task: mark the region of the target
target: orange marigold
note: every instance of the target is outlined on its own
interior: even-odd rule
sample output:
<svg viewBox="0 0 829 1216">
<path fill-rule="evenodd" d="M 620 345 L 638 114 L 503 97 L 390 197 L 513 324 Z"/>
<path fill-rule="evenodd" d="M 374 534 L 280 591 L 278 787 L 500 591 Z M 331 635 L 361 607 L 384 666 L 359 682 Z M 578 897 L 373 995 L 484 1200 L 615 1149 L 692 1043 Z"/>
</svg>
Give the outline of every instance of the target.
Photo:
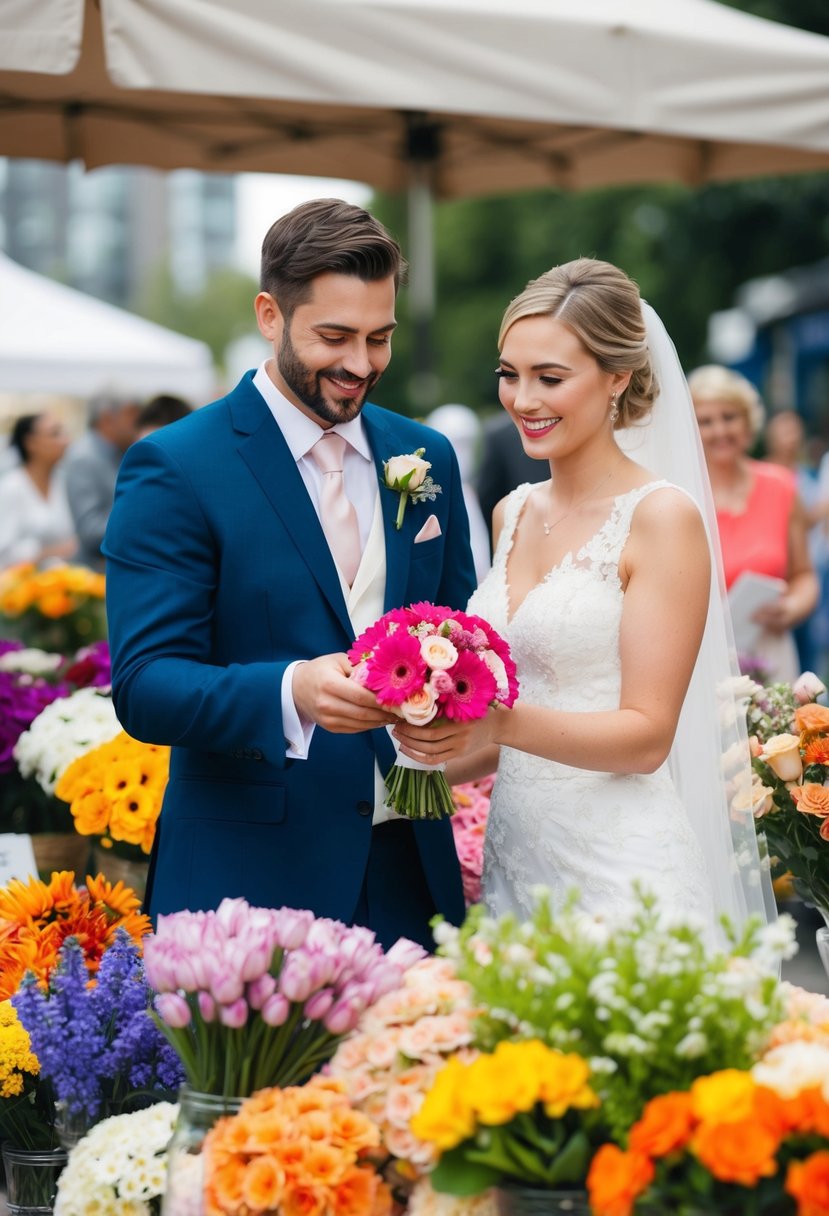
<svg viewBox="0 0 829 1216">
<path fill-rule="evenodd" d="M 611 1143 L 601 1147 L 592 1160 L 587 1178 L 587 1185 L 591 1209 L 596 1216 L 631 1216 L 635 1202 L 654 1179 L 654 1167 L 650 1160 L 641 1154 L 622 1150 Z"/>
<path fill-rule="evenodd" d="M 826 1216 L 829 1211 L 829 1151 L 820 1150 L 802 1162 L 792 1162 L 789 1166 L 785 1183 L 785 1191 L 798 1202 L 797 1216 Z"/>
<path fill-rule="evenodd" d="M 700 1126 L 692 1142 L 692 1149 L 699 1160 L 717 1180 L 749 1187 L 756 1185 L 762 1177 L 772 1177 L 777 1171 L 776 1155 L 781 1138 L 766 1127 L 757 1124 L 752 1118 L 724 1123 L 708 1123 Z"/>
<path fill-rule="evenodd" d="M 825 765 L 829 764 L 829 738 L 825 737 L 816 737 L 806 745 L 803 757 L 804 766 L 816 764 L 821 764 Z"/>
<path fill-rule="evenodd" d="M 633 1151 L 652 1158 L 659 1158 L 685 1146 L 689 1141 L 695 1122 L 690 1095 L 684 1092 L 674 1092 L 654 1098 L 647 1104 L 639 1121 L 632 1127 L 629 1138 L 629 1148 Z"/>
</svg>

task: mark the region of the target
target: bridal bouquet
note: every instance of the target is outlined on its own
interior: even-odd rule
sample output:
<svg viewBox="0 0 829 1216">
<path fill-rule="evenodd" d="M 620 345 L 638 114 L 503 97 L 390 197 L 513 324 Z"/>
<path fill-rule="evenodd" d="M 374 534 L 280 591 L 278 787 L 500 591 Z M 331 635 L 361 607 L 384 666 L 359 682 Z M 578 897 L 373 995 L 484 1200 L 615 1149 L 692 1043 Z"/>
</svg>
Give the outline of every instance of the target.
<svg viewBox="0 0 829 1216">
<path fill-rule="evenodd" d="M 483 718 L 491 706 L 511 707 L 519 694 L 516 670 L 507 644 L 483 618 L 422 602 L 388 612 L 358 637 L 347 654 L 353 668 L 351 677 L 374 692 L 380 705 L 393 711 L 412 725 L 425 725 L 440 717 L 460 721 Z M 386 778 L 388 806 L 411 819 L 437 819 L 454 813 L 451 790 L 442 771 L 434 766 L 417 766 L 400 756 Z"/>
</svg>

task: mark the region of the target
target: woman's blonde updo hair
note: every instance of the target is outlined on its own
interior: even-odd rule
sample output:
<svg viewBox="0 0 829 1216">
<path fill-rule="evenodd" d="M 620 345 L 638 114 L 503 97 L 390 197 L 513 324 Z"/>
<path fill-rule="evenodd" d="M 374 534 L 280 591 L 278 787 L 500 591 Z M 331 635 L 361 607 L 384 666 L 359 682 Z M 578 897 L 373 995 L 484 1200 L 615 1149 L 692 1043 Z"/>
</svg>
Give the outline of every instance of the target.
<svg viewBox="0 0 829 1216">
<path fill-rule="evenodd" d="M 632 371 L 630 383 L 617 400 L 618 415 L 613 429 L 624 428 L 647 417 L 660 390 L 651 363 L 638 287 L 624 272 L 610 263 L 588 258 L 580 258 L 551 269 L 531 282 L 507 307 L 499 332 L 498 345 L 501 350 L 507 332 L 516 321 L 532 316 L 547 315 L 567 325 L 604 372 L 614 373 Z"/>
<path fill-rule="evenodd" d="M 694 405 L 713 401 L 737 407 L 743 415 L 752 441 L 757 438 L 764 424 L 765 413 L 761 399 L 754 385 L 741 374 L 722 365 L 710 364 L 695 369 L 688 377 L 688 385 Z"/>
</svg>

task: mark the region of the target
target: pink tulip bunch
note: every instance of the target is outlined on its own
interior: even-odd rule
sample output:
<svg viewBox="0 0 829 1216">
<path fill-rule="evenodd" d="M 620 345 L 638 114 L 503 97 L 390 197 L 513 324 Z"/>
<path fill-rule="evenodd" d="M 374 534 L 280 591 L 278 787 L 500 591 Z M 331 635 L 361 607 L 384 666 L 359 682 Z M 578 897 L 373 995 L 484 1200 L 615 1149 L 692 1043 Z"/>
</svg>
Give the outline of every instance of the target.
<svg viewBox="0 0 829 1216">
<path fill-rule="evenodd" d="M 317 917 L 307 910 L 256 908 L 241 899 L 225 899 L 216 911 L 179 913 L 159 917 L 157 932 L 144 940 L 144 961 L 147 980 L 156 993 L 155 1012 L 159 1026 L 179 1054 L 192 1089 L 242 1098 L 263 1087 L 300 1084 L 333 1054 L 341 1038 L 355 1028 L 365 1010 L 400 985 L 406 969 L 425 955 L 420 945 L 401 939 L 385 953 L 371 930 Z"/>
</svg>

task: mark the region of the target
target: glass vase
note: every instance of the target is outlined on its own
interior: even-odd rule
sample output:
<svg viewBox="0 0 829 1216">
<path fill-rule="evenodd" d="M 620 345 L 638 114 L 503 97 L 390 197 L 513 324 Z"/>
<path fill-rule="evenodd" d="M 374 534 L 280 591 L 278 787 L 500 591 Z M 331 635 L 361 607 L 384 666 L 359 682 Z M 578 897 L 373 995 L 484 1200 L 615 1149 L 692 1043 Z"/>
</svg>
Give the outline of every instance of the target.
<svg viewBox="0 0 829 1216">
<path fill-rule="evenodd" d="M 237 1113 L 244 1099 L 240 1097 L 227 1097 L 197 1092 L 184 1085 L 179 1094 L 179 1113 L 168 1151 L 168 1164 L 166 1188 L 161 1211 L 163 1216 L 203 1216 L 204 1174 L 202 1156 L 203 1144 L 208 1132 L 220 1118 Z"/>
<path fill-rule="evenodd" d="M 591 1212 L 587 1192 L 583 1190 L 549 1189 L 517 1185 L 494 1189 L 494 1196 L 498 1216 L 554 1216 L 590 1216 Z"/>
<path fill-rule="evenodd" d="M 6 1200 L 9 1213 L 13 1216 L 48 1216 L 53 1212 L 59 1177 L 67 1161 L 67 1152 L 62 1148 L 50 1150 L 26 1150 L 4 1143 L 2 1149 L 6 1181 Z"/>
<path fill-rule="evenodd" d="M 829 976 L 829 909 L 815 904 L 817 910 L 823 919 L 824 925 L 820 927 L 816 930 L 816 942 L 818 953 L 828 978 Z"/>
</svg>

